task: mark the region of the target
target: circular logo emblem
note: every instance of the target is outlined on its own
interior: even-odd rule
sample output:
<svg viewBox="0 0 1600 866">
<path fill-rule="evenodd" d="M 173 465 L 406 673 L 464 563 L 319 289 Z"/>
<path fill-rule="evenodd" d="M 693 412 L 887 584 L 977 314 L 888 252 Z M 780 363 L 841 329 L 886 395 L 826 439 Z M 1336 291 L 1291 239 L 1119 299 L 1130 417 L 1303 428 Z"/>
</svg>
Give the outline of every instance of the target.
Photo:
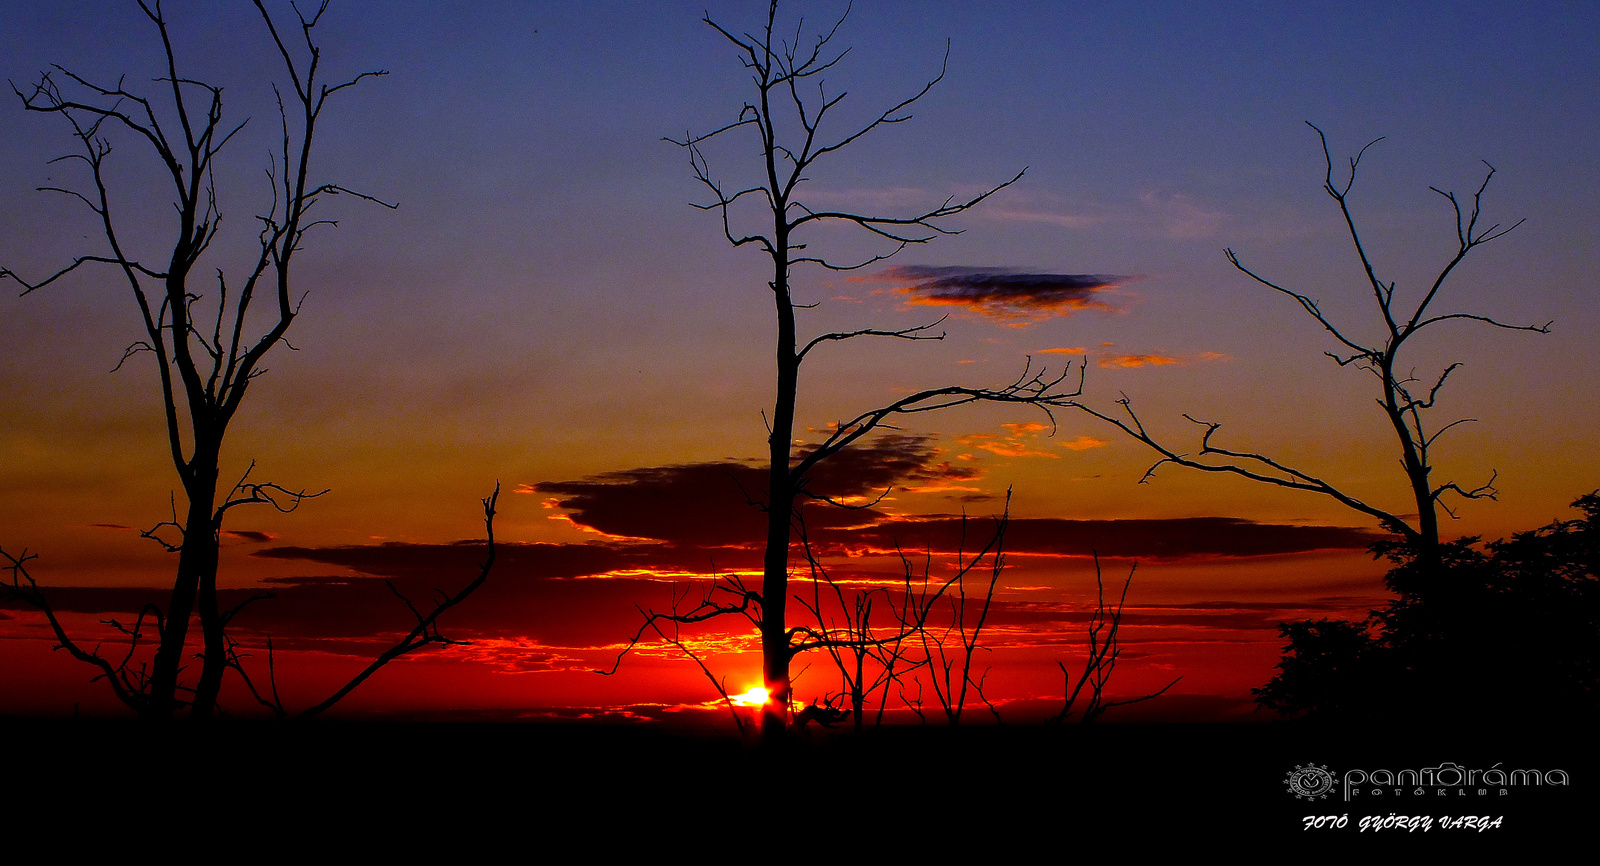
<svg viewBox="0 0 1600 866">
<path fill-rule="evenodd" d="M 1288 790 L 1298 799 L 1315 800 L 1327 797 L 1334 787 L 1335 780 L 1326 765 L 1307 764 L 1298 766 L 1287 774 L 1285 783 Z"/>
</svg>

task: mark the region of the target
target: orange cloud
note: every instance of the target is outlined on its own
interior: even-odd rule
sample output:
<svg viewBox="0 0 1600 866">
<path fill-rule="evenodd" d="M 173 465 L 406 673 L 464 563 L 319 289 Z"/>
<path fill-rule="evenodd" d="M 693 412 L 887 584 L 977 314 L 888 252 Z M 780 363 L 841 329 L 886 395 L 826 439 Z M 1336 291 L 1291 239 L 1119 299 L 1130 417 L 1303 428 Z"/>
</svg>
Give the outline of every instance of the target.
<svg viewBox="0 0 1600 866">
<path fill-rule="evenodd" d="M 1059 460 L 1060 455 L 1039 449 L 1034 443 L 1040 438 L 1040 434 L 1051 429 L 1049 425 L 1037 422 L 1003 424 L 1010 434 L 1002 437 L 991 434 L 971 434 L 957 438 L 958 442 L 967 447 L 984 450 L 1005 457 L 1046 457 Z"/>
<path fill-rule="evenodd" d="M 1124 355 L 1099 359 L 1097 363 L 1101 368 L 1131 368 L 1149 365 L 1153 366 L 1170 365 L 1180 363 L 1178 359 L 1166 356 L 1138 354 Z"/>
</svg>

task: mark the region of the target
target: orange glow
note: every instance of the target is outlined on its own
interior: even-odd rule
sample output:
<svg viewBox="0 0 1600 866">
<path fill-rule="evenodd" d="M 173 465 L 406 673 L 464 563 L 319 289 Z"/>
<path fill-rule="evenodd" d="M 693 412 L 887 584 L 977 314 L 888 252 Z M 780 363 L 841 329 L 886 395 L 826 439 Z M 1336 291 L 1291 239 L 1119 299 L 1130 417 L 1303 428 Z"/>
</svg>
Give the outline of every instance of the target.
<svg viewBox="0 0 1600 866">
<path fill-rule="evenodd" d="M 730 701 L 737 706 L 763 706 L 768 702 L 770 695 L 767 689 L 759 686 L 751 687 L 745 694 L 729 696 Z"/>
</svg>

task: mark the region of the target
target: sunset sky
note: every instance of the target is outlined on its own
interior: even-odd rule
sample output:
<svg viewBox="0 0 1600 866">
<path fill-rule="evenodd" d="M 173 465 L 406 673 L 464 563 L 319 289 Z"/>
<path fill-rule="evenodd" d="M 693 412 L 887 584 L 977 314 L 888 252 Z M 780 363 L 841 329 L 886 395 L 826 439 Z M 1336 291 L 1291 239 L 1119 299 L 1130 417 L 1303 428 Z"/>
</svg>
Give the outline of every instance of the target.
<svg viewBox="0 0 1600 866">
<path fill-rule="evenodd" d="M 1177 447 L 1198 448 L 1192 417 L 1224 423 L 1219 443 L 1274 456 L 1398 514 L 1413 511 L 1371 376 L 1322 356 L 1336 345 L 1293 301 L 1246 279 L 1222 255 L 1319 300 L 1328 316 L 1373 339 L 1380 323 L 1337 207 L 1323 191 L 1323 154 L 1308 120 L 1326 132 L 1337 174 L 1371 139 L 1349 201 L 1381 276 L 1415 299 L 1456 250 L 1452 211 L 1429 186 L 1471 197 L 1493 164 L 1483 220 L 1523 226 L 1471 254 L 1447 284 L 1438 309 L 1552 327 L 1547 336 L 1452 322 L 1428 331 L 1406 360 L 1424 381 L 1461 361 L 1439 398 L 1433 426 L 1468 417 L 1437 445 L 1435 481 L 1476 487 L 1498 471 L 1499 502 L 1462 502 L 1447 534 L 1497 537 L 1567 517 L 1571 500 L 1600 486 L 1596 273 L 1600 273 L 1600 8 L 1586 3 L 1000 3 L 861 1 L 836 37 L 851 52 L 825 79 L 845 136 L 937 75 L 949 39 L 946 77 L 911 112 L 818 164 L 801 196 L 811 207 L 903 216 L 1025 176 L 945 227 L 963 231 L 857 272 L 794 270 L 802 333 L 913 326 L 948 314 L 943 342 L 864 341 L 819 349 L 803 370 L 798 423 L 815 442 L 828 425 L 923 387 L 1006 385 L 1028 365 L 1087 365 L 1084 402 L 1107 412 L 1126 394 L 1147 426 Z M 445 622 L 444 633 L 474 643 L 392 665 L 347 702 L 348 712 L 649 715 L 716 697 L 693 664 L 656 645 L 600 678 L 648 609 L 669 607 L 676 583 L 759 569 L 761 515 L 746 503 L 742 478 L 758 481 L 773 387 L 770 263 L 727 242 L 682 149 L 665 142 L 732 123 L 752 91 L 732 47 L 701 16 L 743 33 L 765 20 L 762 2 L 333 2 L 317 31 L 332 78 L 388 70 L 334 97 L 316 143 L 315 176 L 399 204 L 394 211 L 344 198 L 325 203 L 339 226 L 309 236 L 296 276 L 305 310 L 231 429 L 222 473 L 326 492 L 294 513 L 231 511 L 221 581 L 232 590 L 274 589 L 235 625 L 261 665 L 270 635 L 287 704 L 312 704 L 387 645 L 408 615 L 377 578 L 390 576 L 416 599 L 469 580 L 482 553 L 482 499 L 499 483 L 501 560 L 487 587 Z M 837 575 L 869 586 L 900 577 L 895 545 L 944 569 L 968 515 L 969 548 L 1012 491 L 1007 560 L 987 645 L 991 696 L 1019 722 L 1044 716 L 1080 655 L 1097 551 L 1116 588 L 1136 560 L 1114 693 L 1132 696 L 1184 677 L 1150 712 L 1172 719 L 1236 718 L 1273 671 L 1280 620 L 1361 616 L 1384 601 L 1374 522 L 1327 499 L 1167 466 L 1140 485 L 1153 453 L 1085 415 L 984 406 L 916 417 L 819 474 L 818 489 L 879 502 L 868 512 L 811 511 Z M 140 357 L 109 373 L 141 331 L 133 299 L 108 268 L 20 297 L 15 282 L 0 286 L 0 547 L 39 553 L 33 572 L 87 635 L 169 587 L 175 559 L 137 532 L 167 518 L 174 490 L 153 364 Z M 225 233 L 200 272 L 238 271 L 251 244 L 276 122 L 269 83 L 280 67 L 251 4 L 167 2 L 182 74 L 224 86 L 227 117 L 251 121 L 227 148 L 217 179 Z M 83 183 L 64 124 L 0 100 L 0 265 L 34 281 L 106 245 L 83 204 L 34 188 Z M 0 72 L 25 92 L 49 64 L 156 94 L 160 41 L 131 0 L 86 26 L 81 4 L 0 0 Z M 88 668 L 50 651 L 39 616 L 0 607 L 0 711 L 58 714 L 113 705 Z M 114 140 L 115 196 L 138 242 L 160 240 L 172 214 L 138 141 Z M 730 627 L 697 643 L 734 692 L 759 683 L 753 637 Z M 1084 277 L 1049 298 L 1000 304 L 972 287 L 1001 274 Z M 711 172 L 736 189 L 754 182 L 758 146 L 749 138 L 707 149 Z M 824 0 L 781 7 L 788 31 L 832 26 L 845 4 Z M 887 251 L 849 231 L 821 231 L 807 241 L 843 259 Z M 839 688 L 824 657 L 796 681 L 803 701 Z"/>
</svg>

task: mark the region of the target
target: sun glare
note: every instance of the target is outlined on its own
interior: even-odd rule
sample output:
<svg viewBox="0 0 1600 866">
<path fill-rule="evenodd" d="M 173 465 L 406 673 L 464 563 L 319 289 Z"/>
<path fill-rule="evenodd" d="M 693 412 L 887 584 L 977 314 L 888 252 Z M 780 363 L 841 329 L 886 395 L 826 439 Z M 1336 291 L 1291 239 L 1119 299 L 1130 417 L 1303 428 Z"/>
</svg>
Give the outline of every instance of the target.
<svg viewBox="0 0 1600 866">
<path fill-rule="evenodd" d="M 763 687 L 757 686 L 750 688 L 745 694 L 730 696 L 730 700 L 737 706 L 763 706 L 769 699 L 769 691 Z"/>
</svg>

